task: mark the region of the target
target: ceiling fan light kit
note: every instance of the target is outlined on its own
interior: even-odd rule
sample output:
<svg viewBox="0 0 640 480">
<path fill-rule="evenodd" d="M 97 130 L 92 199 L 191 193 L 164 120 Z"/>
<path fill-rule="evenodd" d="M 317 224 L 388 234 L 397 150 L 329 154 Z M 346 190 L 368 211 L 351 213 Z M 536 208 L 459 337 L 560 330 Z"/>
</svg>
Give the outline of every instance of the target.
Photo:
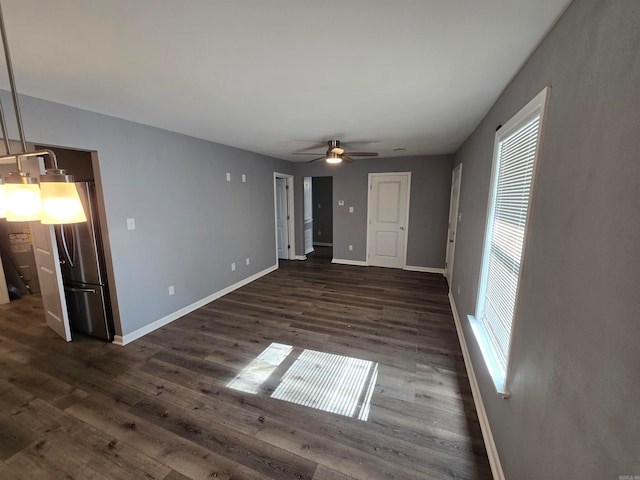
<svg viewBox="0 0 640 480">
<path fill-rule="evenodd" d="M 78 193 L 73 176 L 58 168 L 57 160 L 54 152 L 46 149 L 35 152 L 27 152 L 27 148 L 22 121 L 2 10 L 0 4 L 0 33 L 5 55 L 8 75 L 22 151 L 12 155 L 3 109 L 0 101 L 0 123 L 6 151 L 6 155 L 0 156 L 0 160 L 12 159 L 16 162 L 17 171 L 4 178 L 4 182 L 0 181 L 0 218 L 7 218 L 7 221 L 40 221 L 44 224 L 78 223 L 87 221 Z M 44 157 L 49 156 L 53 165 L 41 178 L 41 185 L 38 184 L 38 179 L 30 177 L 29 173 L 22 171 L 22 160 L 31 157 Z"/>
<path fill-rule="evenodd" d="M 330 164 L 338 164 L 344 161 L 350 164 L 353 160 L 352 156 L 367 157 L 377 157 L 379 153 L 373 152 L 347 152 L 341 145 L 340 141 L 336 139 L 332 139 L 327 142 L 328 148 L 325 154 L 318 153 L 296 152 L 292 154 L 297 155 L 322 155 L 306 163 L 311 163 L 323 159 Z"/>
<path fill-rule="evenodd" d="M 337 164 L 342 162 L 342 158 L 341 158 L 340 154 L 333 152 L 328 152 L 327 155 L 325 159 L 327 163 L 333 164 Z"/>
</svg>

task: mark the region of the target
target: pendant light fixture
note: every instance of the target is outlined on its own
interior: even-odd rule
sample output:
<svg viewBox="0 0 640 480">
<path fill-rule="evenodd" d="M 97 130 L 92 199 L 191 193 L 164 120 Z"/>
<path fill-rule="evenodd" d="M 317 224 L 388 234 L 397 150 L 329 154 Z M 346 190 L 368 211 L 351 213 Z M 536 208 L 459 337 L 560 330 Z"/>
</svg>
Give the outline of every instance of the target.
<svg viewBox="0 0 640 480">
<path fill-rule="evenodd" d="M 17 94 L 1 5 L 0 6 L 0 30 L 6 62 L 11 91 L 22 151 L 12 155 L 3 109 L 0 101 L 0 125 L 7 155 L 1 156 L 0 160 L 11 159 L 15 160 L 17 171 L 4 178 L 4 185 L 0 185 L 0 216 L 5 209 L 7 221 L 35 221 L 39 220 L 44 224 L 56 224 L 77 223 L 87 221 L 73 177 L 58 167 L 57 160 L 54 152 L 47 149 L 34 152 L 27 152 L 27 148 Z M 53 169 L 47 169 L 45 174 L 40 179 L 40 186 L 38 180 L 22 170 L 22 160 L 29 157 L 49 157 L 53 165 Z M 6 198 L 6 209 L 1 203 Z"/>
</svg>

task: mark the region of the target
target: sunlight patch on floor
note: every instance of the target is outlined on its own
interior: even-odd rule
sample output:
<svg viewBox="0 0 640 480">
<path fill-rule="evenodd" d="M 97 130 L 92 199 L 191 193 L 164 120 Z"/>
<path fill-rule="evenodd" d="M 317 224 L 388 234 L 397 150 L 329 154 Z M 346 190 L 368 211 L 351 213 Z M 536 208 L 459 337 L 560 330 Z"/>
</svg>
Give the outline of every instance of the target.
<svg viewBox="0 0 640 480">
<path fill-rule="evenodd" d="M 257 394 L 262 385 L 291 352 L 293 350 L 293 346 L 277 343 L 273 343 L 266 349 L 236 376 L 232 381 L 227 384 L 227 387 L 248 393 Z"/>
<path fill-rule="evenodd" d="M 333 413 L 366 421 L 369 415 L 371 399 L 377 378 L 378 363 L 360 359 L 305 349 L 298 357 L 277 382 L 277 386 L 271 395 L 273 398 Z M 258 393 L 262 384 L 273 374 L 276 369 L 293 350 L 293 346 L 273 343 L 234 378 L 227 386 L 234 389 L 254 394 Z"/>
</svg>

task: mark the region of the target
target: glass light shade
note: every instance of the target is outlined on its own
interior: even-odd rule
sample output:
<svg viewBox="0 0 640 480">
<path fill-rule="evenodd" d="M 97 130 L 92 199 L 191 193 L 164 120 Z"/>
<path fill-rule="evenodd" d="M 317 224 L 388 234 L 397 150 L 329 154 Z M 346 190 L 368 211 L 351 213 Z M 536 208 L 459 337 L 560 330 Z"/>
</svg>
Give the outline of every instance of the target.
<svg viewBox="0 0 640 480">
<path fill-rule="evenodd" d="M 6 189 L 4 184 L 0 179 L 0 218 L 6 218 L 7 214 L 7 205 L 8 203 Z"/>
<path fill-rule="evenodd" d="M 326 159 L 325 159 L 327 163 L 337 164 L 342 162 L 342 159 L 339 154 L 333 152 L 329 152 L 326 157 Z"/>
<path fill-rule="evenodd" d="M 41 198 L 39 185 L 36 183 L 8 183 L 5 185 L 7 201 L 7 221 L 40 221 Z"/>
<path fill-rule="evenodd" d="M 40 182 L 42 201 L 41 224 L 62 224 L 86 222 L 87 220 L 75 183 L 61 182 L 62 181 L 47 182 L 44 175 Z"/>
</svg>

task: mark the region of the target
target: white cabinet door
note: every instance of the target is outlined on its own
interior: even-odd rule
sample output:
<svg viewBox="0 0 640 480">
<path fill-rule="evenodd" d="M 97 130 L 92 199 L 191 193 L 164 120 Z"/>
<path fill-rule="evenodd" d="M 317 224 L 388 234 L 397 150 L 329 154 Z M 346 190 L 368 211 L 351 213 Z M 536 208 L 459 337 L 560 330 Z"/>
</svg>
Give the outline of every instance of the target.
<svg viewBox="0 0 640 480">
<path fill-rule="evenodd" d="M 43 225 L 38 222 L 31 222 L 31 229 L 38 276 L 46 322 L 49 327 L 61 337 L 67 341 L 71 341 L 71 334 L 67 310 L 66 300 L 64 295 L 62 278 L 59 264 L 59 260 L 53 226 L 49 225 Z"/>
<path fill-rule="evenodd" d="M 34 253 L 46 322 L 49 327 L 61 337 L 67 341 L 71 341 L 71 335 L 63 284 L 54 229 L 52 225 L 43 225 L 38 222 L 30 222 Z M 29 158 L 23 162 L 23 169 L 33 177 L 38 178 L 40 173 L 44 171 L 43 161 L 39 158 Z"/>
</svg>

